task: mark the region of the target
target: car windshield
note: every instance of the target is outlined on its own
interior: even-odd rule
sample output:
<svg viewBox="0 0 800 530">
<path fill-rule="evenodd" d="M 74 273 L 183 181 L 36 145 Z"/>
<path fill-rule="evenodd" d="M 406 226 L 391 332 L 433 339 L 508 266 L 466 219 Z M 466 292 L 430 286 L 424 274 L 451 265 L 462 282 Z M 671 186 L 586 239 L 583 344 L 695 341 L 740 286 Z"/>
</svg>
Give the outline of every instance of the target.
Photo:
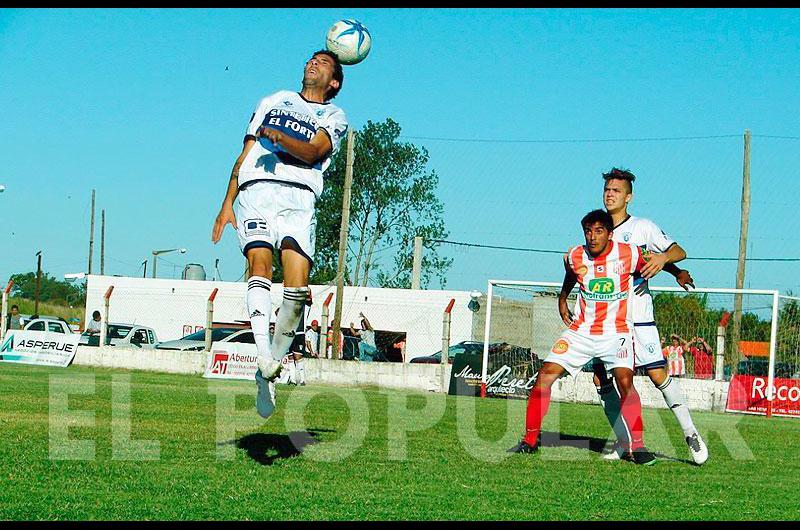
<svg viewBox="0 0 800 530">
<path fill-rule="evenodd" d="M 239 330 L 235 328 L 217 328 L 212 330 L 211 337 L 213 343 L 224 339 Z M 182 338 L 181 340 L 205 341 L 205 328 Z"/>
<path fill-rule="evenodd" d="M 122 339 L 126 337 L 130 332 L 133 326 L 125 326 L 109 324 L 108 329 L 108 337 L 115 339 Z"/>
</svg>

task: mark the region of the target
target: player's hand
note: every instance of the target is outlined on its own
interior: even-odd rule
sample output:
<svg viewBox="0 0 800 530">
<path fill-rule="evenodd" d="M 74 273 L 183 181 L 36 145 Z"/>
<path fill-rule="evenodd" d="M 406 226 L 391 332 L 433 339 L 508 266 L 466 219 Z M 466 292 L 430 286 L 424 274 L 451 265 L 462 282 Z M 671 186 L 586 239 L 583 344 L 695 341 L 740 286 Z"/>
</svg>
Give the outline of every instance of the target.
<svg viewBox="0 0 800 530">
<path fill-rule="evenodd" d="M 642 277 L 647 280 L 651 278 L 661 271 L 668 261 L 666 254 L 650 254 L 646 264 L 640 271 Z"/>
<path fill-rule="evenodd" d="M 693 279 L 690 274 L 687 270 L 681 270 L 681 271 L 676 278 L 677 283 L 681 286 L 684 290 L 689 291 L 687 285 L 693 288 L 695 288 L 693 281 Z"/>
<path fill-rule="evenodd" d="M 221 238 L 222 234 L 226 224 L 230 223 L 234 229 L 237 229 L 235 215 L 232 207 L 227 205 L 223 205 L 215 221 L 212 232 L 212 241 L 215 245 Z"/>
<path fill-rule="evenodd" d="M 257 136 L 265 137 L 269 139 L 272 143 L 277 145 L 281 142 L 283 134 L 279 131 L 275 129 L 267 127 L 261 126 L 257 132 Z"/>
<path fill-rule="evenodd" d="M 574 316 L 570 310 L 567 303 L 566 299 L 559 298 L 558 304 L 559 312 L 561 318 L 565 325 L 570 326 L 574 320 Z"/>
</svg>

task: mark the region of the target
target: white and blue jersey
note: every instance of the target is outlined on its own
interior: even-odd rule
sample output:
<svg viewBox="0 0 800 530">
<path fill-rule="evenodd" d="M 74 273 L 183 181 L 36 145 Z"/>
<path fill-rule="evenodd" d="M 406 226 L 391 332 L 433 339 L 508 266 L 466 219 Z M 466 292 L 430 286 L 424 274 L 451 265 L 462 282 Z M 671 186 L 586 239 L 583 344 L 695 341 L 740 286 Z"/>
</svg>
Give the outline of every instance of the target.
<svg viewBox="0 0 800 530">
<path fill-rule="evenodd" d="M 294 184 L 309 188 L 319 198 L 323 188 L 323 174 L 330 164 L 331 159 L 338 149 L 347 130 L 348 124 L 344 111 L 331 103 L 319 103 L 308 101 L 297 92 L 287 91 L 279 91 L 264 98 L 259 102 L 247 128 L 246 136 L 255 136 L 261 126 L 273 128 L 292 138 L 308 142 L 319 132 L 327 135 L 331 141 L 332 149 L 328 156 L 312 165 L 305 163 L 274 144 L 267 137 L 259 137 L 240 167 L 238 181 L 240 191 L 248 183 L 259 181 L 276 181 Z"/>
<path fill-rule="evenodd" d="M 651 220 L 628 215 L 625 220 L 613 228 L 612 240 L 635 245 L 646 251 L 657 253 L 664 253 L 676 242 L 662 230 Z M 654 321 L 652 297 L 650 290 L 646 288 L 643 294 L 639 295 L 633 292 L 630 300 L 631 304 L 630 310 L 634 324 L 650 323 Z M 648 283 L 641 276 L 635 275 L 633 282 L 634 289 L 643 283 Z"/>
</svg>

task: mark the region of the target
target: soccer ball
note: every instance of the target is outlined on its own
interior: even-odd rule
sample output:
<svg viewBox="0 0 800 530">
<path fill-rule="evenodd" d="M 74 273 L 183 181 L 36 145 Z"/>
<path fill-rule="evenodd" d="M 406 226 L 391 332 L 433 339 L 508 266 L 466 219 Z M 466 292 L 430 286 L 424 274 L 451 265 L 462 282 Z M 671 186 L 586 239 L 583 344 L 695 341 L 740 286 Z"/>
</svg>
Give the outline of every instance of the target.
<svg viewBox="0 0 800 530">
<path fill-rule="evenodd" d="M 371 36 L 367 28 L 358 21 L 353 19 L 345 19 L 335 22 L 327 32 L 326 41 L 326 49 L 334 53 L 342 64 L 349 65 L 357 64 L 365 59 L 369 53 L 371 48 Z"/>
</svg>

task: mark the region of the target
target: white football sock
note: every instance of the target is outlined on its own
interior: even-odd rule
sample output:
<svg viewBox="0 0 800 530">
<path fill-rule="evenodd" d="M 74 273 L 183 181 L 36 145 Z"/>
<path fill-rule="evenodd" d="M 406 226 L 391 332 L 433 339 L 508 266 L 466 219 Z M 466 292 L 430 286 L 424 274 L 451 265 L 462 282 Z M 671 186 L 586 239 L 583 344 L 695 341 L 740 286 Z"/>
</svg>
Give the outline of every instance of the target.
<svg viewBox="0 0 800 530">
<path fill-rule="evenodd" d="M 663 384 L 657 387 L 663 394 L 665 401 L 676 417 L 684 433 L 684 436 L 691 436 L 696 430 L 690 415 L 689 410 L 685 403 L 686 399 L 678 381 L 669 376 Z"/>
<path fill-rule="evenodd" d="M 305 384 L 305 377 L 304 360 L 300 359 L 295 361 L 298 377 L 298 384 Z"/>
<path fill-rule="evenodd" d="M 596 388 L 601 400 L 605 414 L 616 436 L 619 443 L 626 447 L 629 443 L 630 439 L 628 431 L 621 413 L 621 402 L 620 397 L 612 381 L 608 381 L 606 385 Z"/>
<path fill-rule="evenodd" d="M 304 306 L 306 302 L 309 289 L 308 287 L 285 287 L 283 293 L 283 300 L 278 315 L 272 345 L 272 355 L 277 360 L 282 359 L 287 353 L 295 336 L 295 331 L 298 326 Z"/>
<path fill-rule="evenodd" d="M 270 344 L 268 332 L 269 320 L 271 309 L 271 280 L 263 277 L 255 276 L 251 276 L 248 281 L 246 300 L 246 304 L 257 349 L 258 357 L 270 357 Z"/>
</svg>

